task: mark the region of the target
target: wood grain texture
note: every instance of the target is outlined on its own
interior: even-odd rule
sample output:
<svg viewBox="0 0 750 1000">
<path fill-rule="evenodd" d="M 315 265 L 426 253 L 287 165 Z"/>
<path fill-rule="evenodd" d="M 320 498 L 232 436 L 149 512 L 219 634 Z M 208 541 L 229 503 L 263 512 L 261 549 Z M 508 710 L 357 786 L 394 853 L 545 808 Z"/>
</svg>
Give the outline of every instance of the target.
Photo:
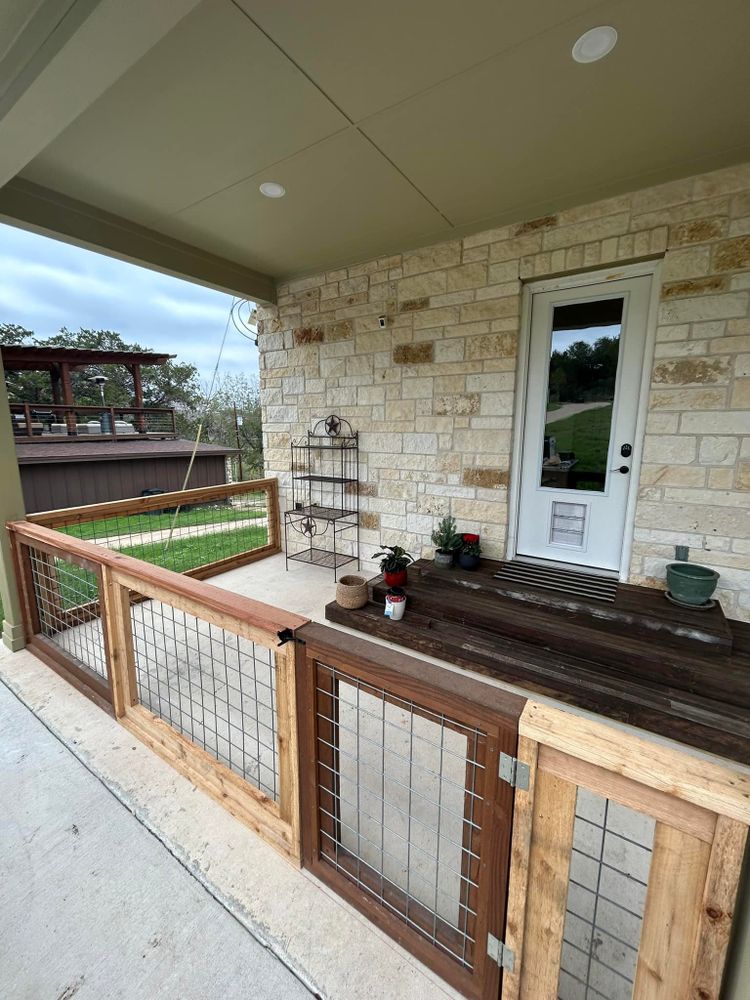
<svg viewBox="0 0 750 1000">
<path fill-rule="evenodd" d="M 542 769 L 595 792 L 679 829 L 709 844 L 713 841 L 716 824 L 716 814 L 677 797 L 655 789 L 617 773 L 579 759 L 542 744 L 539 748 L 538 766 Z"/>
<path fill-rule="evenodd" d="M 9 529 L 30 545 L 51 550 L 62 558 L 71 557 L 75 561 L 84 560 L 84 564 L 103 565 L 120 572 L 121 576 L 138 581 L 137 592 L 147 586 L 195 602 L 205 608 L 231 617 L 275 636 L 280 630 L 300 628 L 308 619 L 220 588 L 153 565 L 87 541 L 76 539 L 37 524 L 21 521 L 9 524 Z"/>
<path fill-rule="evenodd" d="M 300 829 L 300 796 L 299 743 L 298 739 L 295 666 L 296 650 L 293 640 L 275 651 L 276 709 L 276 726 L 279 763 L 279 802 L 281 819 L 289 825 L 290 832 L 289 851 L 297 861 L 301 856 Z"/>
<path fill-rule="evenodd" d="M 135 657 L 130 610 L 129 592 L 113 579 L 111 571 L 103 566 L 101 589 L 102 624 L 105 642 L 110 689 L 115 716 L 119 719 L 126 714 L 127 708 L 138 703 Z"/>
<path fill-rule="evenodd" d="M 734 913 L 734 908 L 748 833 L 748 826 L 722 816 L 717 819 L 715 837 L 711 850 L 700 913 L 697 937 L 692 960 L 687 997 L 691 1000 L 719 1000 L 722 980 Z"/>
<path fill-rule="evenodd" d="M 542 771 L 537 771 L 533 811 L 533 825 L 529 855 L 525 929 L 519 995 L 522 1000 L 552 1000 L 556 999 L 568 890 L 568 882 L 574 826 L 577 789 L 574 784 Z"/>
<path fill-rule="evenodd" d="M 745 768 L 733 768 L 731 764 L 705 759 L 669 746 L 665 746 L 586 716 L 571 713 L 530 700 L 524 709 L 519 726 L 520 733 L 556 749 L 721 815 L 725 815 L 746 824 L 750 823 L 750 772 Z"/>
<path fill-rule="evenodd" d="M 241 778 L 202 749 L 177 732 L 142 706 L 130 706 L 120 721 L 131 732 L 201 789 L 297 866 L 299 860 L 293 846 L 290 825 L 281 818 L 279 807 L 273 800 Z"/>
<path fill-rule="evenodd" d="M 693 954 L 711 848 L 708 844 L 664 824 L 656 823 L 651 864 L 633 996 L 635 1000 L 674 1000 L 686 998 Z"/>
<path fill-rule="evenodd" d="M 264 492 L 278 485 L 275 478 L 264 479 L 185 490 L 179 490 L 152 496 L 138 497 L 48 511 L 28 515 L 27 520 L 33 523 L 56 528 L 63 526 L 118 516 L 124 516 L 179 506 L 190 506 L 200 503 L 221 500 L 250 491 Z"/>
<path fill-rule="evenodd" d="M 519 737 L 517 758 L 529 766 L 530 780 L 529 790 L 515 789 L 514 803 L 505 942 L 515 955 L 514 969 L 503 973 L 502 1000 L 520 1000 L 521 978 L 524 965 L 524 937 L 528 891 L 529 867 L 533 822 L 537 766 L 538 743 L 525 737 Z"/>
</svg>

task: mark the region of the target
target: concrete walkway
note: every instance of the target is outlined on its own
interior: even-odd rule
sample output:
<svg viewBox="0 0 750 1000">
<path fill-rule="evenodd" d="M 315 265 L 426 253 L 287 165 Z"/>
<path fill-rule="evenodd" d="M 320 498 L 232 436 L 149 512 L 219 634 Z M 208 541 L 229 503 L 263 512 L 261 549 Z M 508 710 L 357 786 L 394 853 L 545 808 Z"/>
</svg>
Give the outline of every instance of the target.
<svg viewBox="0 0 750 1000">
<path fill-rule="evenodd" d="M 143 1000 L 199 1000 L 243 998 L 301 1000 L 312 995 L 280 961 L 263 947 L 163 846 L 4 685 L 0 684 L 0 981 L 0 996 L 21 1000 Z"/>
</svg>

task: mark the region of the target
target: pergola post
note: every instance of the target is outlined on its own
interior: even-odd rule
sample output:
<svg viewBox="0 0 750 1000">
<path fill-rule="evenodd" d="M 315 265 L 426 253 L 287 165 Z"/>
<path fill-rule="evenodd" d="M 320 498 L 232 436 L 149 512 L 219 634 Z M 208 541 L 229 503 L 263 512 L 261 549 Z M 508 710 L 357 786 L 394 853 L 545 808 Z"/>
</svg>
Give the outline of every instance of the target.
<svg viewBox="0 0 750 1000">
<path fill-rule="evenodd" d="M 143 408 L 143 394 L 141 370 L 140 363 L 129 366 L 133 379 L 134 391 L 134 406 L 141 409 Z M 140 414 L 136 414 L 135 425 L 139 433 L 146 433 L 146 425 L 144 416 L 141 412 Z"/>
<path fill-rule="evenodd" d="M 0 377 L 0 524 L 0 595 L 3 604 L 4 616 L 2 640 L 9 649 L 16 651 L 24 647 L 25 637 L 19 596 L 9 536 L 4 526 L 6 521 L 24 519 L 25 511 L 5 379 Z"/>
<path fill-rule="evenodd" d="M 62 405 L 61 386 L 61 376 L 60 367 L 53 365 L 50 369 L 50 377 L 53 403 L 57 405 Z"/>
<path fill-rule="evenodd" d="M 65 406 L 74 407 L 74 398 L 69 364 L 63 361 L 60 365 L 60 376 L 62 391 L 63 402 Z M 65 418 L 68 434 L 73 435 L 77 434 L 77 422 L 75 412 L 66 411 Z"/>
</svg>

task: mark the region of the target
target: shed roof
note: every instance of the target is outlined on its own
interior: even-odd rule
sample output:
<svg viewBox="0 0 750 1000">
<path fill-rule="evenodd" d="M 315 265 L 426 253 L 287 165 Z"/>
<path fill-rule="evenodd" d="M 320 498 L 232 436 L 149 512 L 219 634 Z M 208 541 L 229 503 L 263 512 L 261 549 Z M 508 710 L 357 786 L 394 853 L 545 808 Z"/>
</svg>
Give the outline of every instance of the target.
<svg viewBox="0 0 750 1000">
<path fill-rule="evenodd" d="M 180 439 L 176 440 L 97 441 L 57 442 L 34 444 L 16 444 L 18 465 L 41 464 L 54 464 L 62 462 L 137 460 L 145 458 L 163 458 L 167 457 L 186 458 L 192 453 L 195 442 Z M 199 443 L 196 452 L 196 456 L 215 455 L 237 455 L 237 449 L 213 444 Z"/>
</svg>

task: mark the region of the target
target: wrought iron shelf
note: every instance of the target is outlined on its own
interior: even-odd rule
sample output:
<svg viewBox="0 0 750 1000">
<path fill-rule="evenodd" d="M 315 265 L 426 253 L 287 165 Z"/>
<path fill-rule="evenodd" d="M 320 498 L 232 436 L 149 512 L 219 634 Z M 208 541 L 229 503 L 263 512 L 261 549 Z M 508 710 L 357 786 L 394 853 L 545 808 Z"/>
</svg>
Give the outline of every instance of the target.
<svg viewBox="0 0 750 1000">
<path fill-rule="evenodd" d="M 359 495 L 358 434 L 345 419 L 333 414 L 318 422 L 305 437 L 291 442 L 291 503 L 284 515 L 285 544 L 287 565 L 290 560 L 332 568 L 335 578 L 339 566 L 352 562 L 359 564 Z M 301 549 L 290 551 L 290 541 L 293 549 L 301 544 Z"/>
<path fill-rule="evenodd" d="M 305 475 L 295 475 L 294 480 L 299 482 L 322 483 L 337 483 L 348 484 L 357 482 L 357 477 L 350 477 L 327 475 L 303 474 Z"/>
<path fill-rule="evenodd" d="M 326 521 L 334 521 L 346 519 L 354 517 L 358 518 L 358 510 L 345 509 L 315 505 L 309 505 L 301 508 L 285 510 L 285 514 L 290 517 L 298 516 L 298 518 L 309 517 Z"/>
<path fill-rule="evenodd" d="M 357 555 L 349 555 L 342 553 L 336 553 L 329 550 L 315 548 L 311 548 L 286 556 L 288 560 L 317 565 L 336 570 L 340 567 L 350 562 L 358 561 Z"/>
</svg>

